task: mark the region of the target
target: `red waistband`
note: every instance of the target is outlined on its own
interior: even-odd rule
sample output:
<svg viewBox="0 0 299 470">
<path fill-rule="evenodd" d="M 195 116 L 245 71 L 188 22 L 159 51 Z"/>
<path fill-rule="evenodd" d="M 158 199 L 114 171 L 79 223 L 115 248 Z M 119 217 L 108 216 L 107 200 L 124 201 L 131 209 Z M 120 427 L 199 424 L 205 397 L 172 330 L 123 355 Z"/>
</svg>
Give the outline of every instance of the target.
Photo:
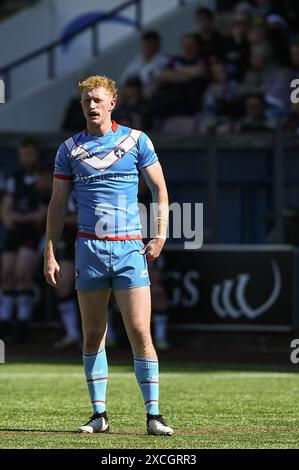
<svg viewBox="0 0 299 470">
<path fill-rule="evenodd" d="M 83 232 L 78 232 L 76 239 L 80 238 L 81 237 L 93 239 L 102 240 L 118 241 L 119 240 L 141 240 L 143 236 L 139 235 L 134 235 L 120 236 L 108 237 L 110 236 L 100 238 L 96 235 Z"/>
</svg>

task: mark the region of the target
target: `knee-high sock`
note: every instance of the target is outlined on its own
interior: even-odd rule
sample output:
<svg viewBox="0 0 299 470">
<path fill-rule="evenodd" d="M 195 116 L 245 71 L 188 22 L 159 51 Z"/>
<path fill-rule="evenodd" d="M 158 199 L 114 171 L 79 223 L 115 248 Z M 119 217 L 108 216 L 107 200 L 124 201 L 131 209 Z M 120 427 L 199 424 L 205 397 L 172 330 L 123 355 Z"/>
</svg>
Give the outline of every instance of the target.
<svg viewBox="0 0 299 470">
<path fill-rule="evenodd" d="M 159 366 L 158 359 L 140 358 L 134 357 L 134 368 L 135 374 L 143 396 L 146 408 L 147 413 L 156 415 L 159 414 Z"/>
<path fill-rule="evenodd" d="M 86 378 L 93 410 L 94 413 L 98 412 L 100 413 L 106 410 L 106 391 L 108 376 L 108 365 L 107 361 L 106 352 L 104 348 L 94 353 L 83 353 L 83 360 Z"/>
<path fill-rule="evenodd" d="M 32 317 L 33 309 L 33 299 L 34 301 L 33 292 L 30 290 L 26 290 L 22 291 L 19 291 L 18 295 L 17 296 L 17 318 L 19 321 L 26 322 L 30 321 Z"/>
<path fill-rule="evenodd" d="M 58 304 L 58 308 L 67 336 L 79 340 L 80 338 L 80 332 L 78 324 L 77 312 L 76 301 L 72 298 L 67 298 L 69 299 L 60 300 Z"/>
<path fill-rule="evenodd" d="M 1 298 L 0 305 L 0 321 L 10 322 L 12 320 L 14 309 L 16 297 L 15 296 L 15 291 L 10 291 L 6 290 L 8 291 L 3 291 Z"/>
</svg>

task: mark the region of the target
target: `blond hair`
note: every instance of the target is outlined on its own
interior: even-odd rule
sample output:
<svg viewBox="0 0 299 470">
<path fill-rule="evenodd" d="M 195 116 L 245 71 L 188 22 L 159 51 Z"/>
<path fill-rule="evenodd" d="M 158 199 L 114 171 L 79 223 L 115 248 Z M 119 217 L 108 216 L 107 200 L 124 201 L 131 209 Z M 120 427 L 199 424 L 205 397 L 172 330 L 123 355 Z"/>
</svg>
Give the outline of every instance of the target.
<svg viewBox="0 0 299 470">
<path fill-rule="evenodd" d="M 80 80 L 77 86 L 78 90 L 81 96 L 83 90 L 86 89 L 91 90 L 95 88 L 102 87 L 104 88 L 112 94 L 113 98 L 117 99 L 117 89 L 115 81 L 114 82 L 111 78 L 104 76 L 97 75 L 93 76 L 90 76 Z"/>
</svg>

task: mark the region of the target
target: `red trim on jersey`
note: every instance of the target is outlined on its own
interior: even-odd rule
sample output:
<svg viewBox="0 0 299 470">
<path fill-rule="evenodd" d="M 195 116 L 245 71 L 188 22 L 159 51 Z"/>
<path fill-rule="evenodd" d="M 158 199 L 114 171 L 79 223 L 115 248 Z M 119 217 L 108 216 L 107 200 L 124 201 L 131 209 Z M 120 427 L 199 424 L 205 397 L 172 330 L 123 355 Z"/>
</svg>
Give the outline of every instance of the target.
<svg viewBox="0 0 299 470">
<path fill-rule="evenodd" d="M 119 124 L 116 121 L 112 120 L 112 130 L 113 132 L 117 132 L 118 128 L 119 128 Z M 88 129 L 86 126 L 85 129 L 83 131 L 85 134 L 86 136 L 88 133 Z"/>
<path fill-rule="evenodd" d="M 77 239 L 81 237 L 94 239 L 101 240 L 108 240 L 112 241 L 125 240 L 138 240 L 142 239 L 142 236 L 141 235 L 137 235 L 117 236 L 113 236 L 109 237 L 109 236 L 101 238 L 94 234 L 91 234 L 83 232 L 78 232 L 77 237 Z"/>
<path fill-rule="evenodd" d="M 112 128 L 113 132 L 117 132 L 119 125 L 118 123 L 113 120 L 112 121 Z"/>
<path fill-rule="evenodd" d="M 58 174 L 54 174 L 54 178 L 65 180 L 72 180 L 72 176 L 62 175 Z"/>
</svg>

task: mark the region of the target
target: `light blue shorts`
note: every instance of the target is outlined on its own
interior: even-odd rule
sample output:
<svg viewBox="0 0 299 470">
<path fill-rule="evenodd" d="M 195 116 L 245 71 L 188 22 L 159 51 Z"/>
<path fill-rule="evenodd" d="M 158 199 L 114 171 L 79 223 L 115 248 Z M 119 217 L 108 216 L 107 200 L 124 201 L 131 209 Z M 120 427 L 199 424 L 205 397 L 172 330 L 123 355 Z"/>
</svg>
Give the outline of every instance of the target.
<svg viewBox="0 0 299 470">
<path fill-rule="evenodd" d="M 127 289 L 150 285 L 146 256 L 139 253 L 144 247 L 142 240 L 119 240 L 115 241 L 94 239 L 79 237 L 76 242 L 76 283 L 75 288 L 79 290 L 94 290 L 108 288 L 115 290 Z"/>
</svg>

